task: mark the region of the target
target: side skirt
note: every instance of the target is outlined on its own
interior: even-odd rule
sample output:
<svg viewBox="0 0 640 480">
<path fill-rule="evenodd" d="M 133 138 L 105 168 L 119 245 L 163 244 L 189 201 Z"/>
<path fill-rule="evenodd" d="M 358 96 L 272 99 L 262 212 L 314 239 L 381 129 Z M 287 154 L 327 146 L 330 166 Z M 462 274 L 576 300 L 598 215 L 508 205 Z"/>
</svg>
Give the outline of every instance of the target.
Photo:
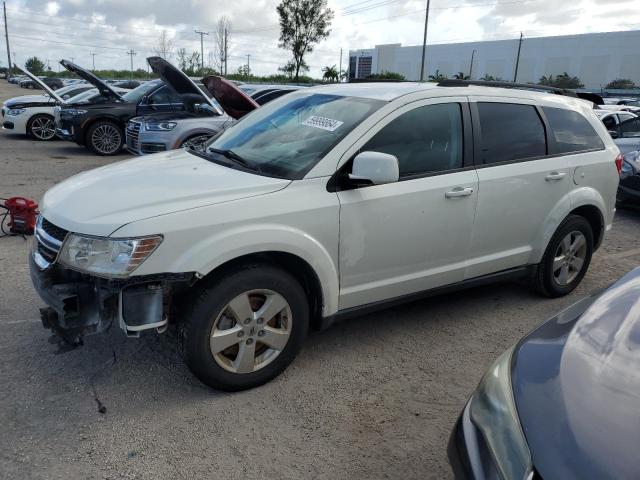
<svg viewBox="0 0 640 480">
<path fill-rule="evenodd" d="M 518 267 L 466 280 L 448 285 L 375 302 L 342 310 L 331 316 L 323 317 L 320 326 L 320 330 L 327 328 L 336 322 L 352 318 L 390 308 L 407 303 L 439 295 L 498 282 L 502 281 L 515 280 L 526 278 L 532 278 L 538 265 L 528 265 L 526 266 Z"/>
</svg>

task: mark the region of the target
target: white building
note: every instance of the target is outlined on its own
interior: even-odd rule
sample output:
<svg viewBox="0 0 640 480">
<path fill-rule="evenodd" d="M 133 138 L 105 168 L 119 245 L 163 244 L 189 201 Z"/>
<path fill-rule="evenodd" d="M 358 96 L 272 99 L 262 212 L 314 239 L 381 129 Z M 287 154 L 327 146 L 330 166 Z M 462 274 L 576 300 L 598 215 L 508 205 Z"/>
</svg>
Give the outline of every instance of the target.
<svg viewBox="0 0 640 480">
<path fill-rule="evenodd" d="M 611 80 L 622 78 L 632 80 L 640 86 L 640 30 L 560 36 L 523 39 L 518 67 L 517 82 L 537 82 L 542 76 L 557 75 L 566 72 L 581 79 L 587 89 L 603 88 Z M 489 75 L 495 78 L 513 81 L 519 44 L 519 40 L 506 40 L 427 45 L 426 53 L 425 78 L 438 72 L 450 78 L 461 72 L 475 80 Z M 376 45 L 374 49 L 351 50 L 349 56 L 349 78 L 364 78 L 370 74 L 386 71 L 402 73 L 407 80 L 420 80 L 422 45 L 403 47 L 399 44 Z"/>
</svg>

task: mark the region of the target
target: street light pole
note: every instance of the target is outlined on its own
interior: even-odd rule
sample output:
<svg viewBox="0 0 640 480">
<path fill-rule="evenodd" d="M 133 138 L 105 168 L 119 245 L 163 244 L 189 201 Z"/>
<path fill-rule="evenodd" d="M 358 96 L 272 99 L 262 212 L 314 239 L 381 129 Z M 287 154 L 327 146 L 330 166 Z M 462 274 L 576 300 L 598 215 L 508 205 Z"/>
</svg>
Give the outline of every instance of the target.
<svg viewBox="0 0 640 480">
<path fill-rule="evenodd" d="M 5 33 L 7 52 L 8 63 L 7 76 L 7 81 L 11 76 L 11 70 L 12 68 L 11 57 L 9 41 L 8 28 L 6 12 L 6 2 L 3 2 L 4 18 Z"/>
<path fill-rule="evenodd" d="M 516 82 L 518 73 L 521 50 L 523 39 L 523 34 L 521 31 L 520 36 L 518 48 L 516 62 L 515 66 L 514 79 L 513 81 Z"/>
<path fill-rule="evenodd" d="M 425 63 L 426 47 L 428 23 L 430 4 L 430 0 L 427 0 L 425 15 L 424 34 L 423 38 L 422 53 L 421 69 L 420 76 L 420 81 L 424 81 L 424 71 Z"/>
<path fill-rule="evenodd" d="M 475 48 L 472 52 L 469 71 L 469 80 L 472 80 L 472 72 L 474 60 L 474 59 L 476 51 Z"/>
</svg>

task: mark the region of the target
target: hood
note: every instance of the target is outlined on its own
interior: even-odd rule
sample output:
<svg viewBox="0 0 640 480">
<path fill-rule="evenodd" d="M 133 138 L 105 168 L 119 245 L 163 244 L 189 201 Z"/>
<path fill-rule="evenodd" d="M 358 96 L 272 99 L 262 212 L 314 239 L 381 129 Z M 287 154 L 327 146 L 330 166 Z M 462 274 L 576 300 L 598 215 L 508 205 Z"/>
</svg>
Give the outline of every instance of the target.
<svg viewBox="0 0 640 480">
<path fill-rule="evenodd" d="M 55 99 L 47 95 L 25 95 L 11 98 L 4 102 L 5 106 L 9 107 L 13 105 L 23 105 L 34 104 L 51 103 L 55 102 Z"/>
<path fill-rule="evenodd" d="M 58 102 L 62 103 L 63 102 L 62 98 L 57 95 L 54 90 L 47 85 L 40 79 L 32 74 L 27 70 L 15 64 L 14 63 L 14 68 L 18 68 L 20 70 L 33 81 L 38 85 L 54 99 Z"/>
<path fill-rule="evenodd" d="M 199 87 L 183 72 L 161 57 L 154 57 L 148 57 L 147 61 L 152 70 L 173 90 L 182 98 L 189 97 L 197 99 L 195 103 L 204 101 L 213 107 L 219 114 L 219 109 Z"/>
<path fill-rule="evenodd" d="M 590 478 L 637 478 L 640 467 L 640 459 L 637 453 L 640 442 L 640 268 L 636 268 L 595 298 L 587 299 L 557 316 L 529 335 L 517 346 L 512 369 L 512 379 L 515 402 L 535 467 L 543 478 L 581 479 Z"/>
<path fill-rule="evenodd" d="M 60 64 L 68 70 L 95 86 L 104 97 L 114 100 L 121 100 L 122 98 L 112 87 L 87 70 L 82 68 L 67 60 L 61 60 Z"/>
<path fill-rule="evenodd" d="M 75 232 L 106 237 L 125 224 L 156 216 L 270 193 L 286 187 L 291 181 L 248 173 L 213 163 L 183 150 L 175 150 L 170 152 L 140 157 L 106 166 L 76 175 L 50 189 L 40 203 L 40 210 L 47 219 L 59 227 Z"/>
<path fill-rule="evenodd" d="M 219 76 L 206 76 L 201 81 L 228 115 L 235 119 L 238 119 L 259 107 L 259 104 L 243 92 L 233 83 Z"/>
</svg>

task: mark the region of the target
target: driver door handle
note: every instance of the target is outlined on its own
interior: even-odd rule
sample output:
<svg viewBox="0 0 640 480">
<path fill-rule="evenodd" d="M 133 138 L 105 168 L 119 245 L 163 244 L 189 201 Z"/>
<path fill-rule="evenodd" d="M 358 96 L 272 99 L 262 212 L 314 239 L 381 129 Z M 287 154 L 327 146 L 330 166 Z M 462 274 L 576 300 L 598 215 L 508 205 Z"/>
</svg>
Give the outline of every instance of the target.
<svg viewBox="0 0 640 480">
<path fill-rule="evenodd" d="M 562 179 L 566 176 L 566 172 L 562 172 L 552 171 L 545 178 L 545 180 L 550 182 L 555 181 L 561 180 Z"/>
<path fill-rule="evenodd" d="M 461 187 L 457 187 L 452 190 L 445 193 L 445 197 L 448 198 L 453 198 L 469 196 L 473 194 L 473 188 L 467 187 L 465 188 Z"/>
</svg>

